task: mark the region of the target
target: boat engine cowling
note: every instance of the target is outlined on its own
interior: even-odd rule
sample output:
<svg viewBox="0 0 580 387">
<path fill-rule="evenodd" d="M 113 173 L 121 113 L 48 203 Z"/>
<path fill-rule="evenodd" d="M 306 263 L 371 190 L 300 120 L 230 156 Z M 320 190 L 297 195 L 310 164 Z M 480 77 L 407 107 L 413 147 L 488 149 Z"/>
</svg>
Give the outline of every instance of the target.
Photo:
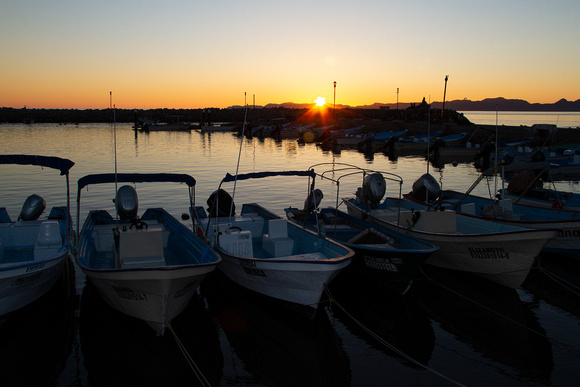
<svg viewBox="0 0 580 387">
<path fill-rule="evenodd" d="M 441 189 L 439 184 L 433 176 L 427 173 L 426 173 L 414 182 L 412 188 L 412 193 L 413 197 L 419 200 L 423 201 L 427 200 L 428 203 L 434 202 L 440 197 L 441 193 Z"/>
<path fill-rule="evenodd" d="M 121 220 L 132 220 L 137 218 L 138 208 L 138 199 L 136 191 L 132 186 L 126 185 L 119 188 L 117 192 L 117 196 L 115 201 L 117 212 Z"/>
<path fill-rule="evenodd" d="M 308 196 L 304 203 L 304 210 L 306 213 L 310 213 L 316 210 L 319 206 L 323 198 L 323 194 L 321 190 L 320 189 L 316 189 L 312 191 L 311 191 Z"/>
<path fill-rule="evenodd" d="M 37 220 L 46 208 L 46 203 L 44 199 L 40 196 L 36 194 L 32 194 L 25 201 L 19 216 L 19 219 L 26 221 L 33 220 Z"/>
<path fill-rule="evenodd" d="M 207 210 L 209 217 L 227 217 L 235 215 L 235 204 L 233 203 L 233 199 L 228 192 L 220 188 L 212 193 L 206 202 L 208 206 Z"/>
<path fill-rule="evenodd" d="M 378 172 L 371 173 L 373 174 L 365 176 L 363 180 L 362 193 L 362 198 L 364 202 L 368 203 L 373 207 L 379 204 L 385 194 L 386 190 L 386 181 L 382 174 Z"/>
</svg>

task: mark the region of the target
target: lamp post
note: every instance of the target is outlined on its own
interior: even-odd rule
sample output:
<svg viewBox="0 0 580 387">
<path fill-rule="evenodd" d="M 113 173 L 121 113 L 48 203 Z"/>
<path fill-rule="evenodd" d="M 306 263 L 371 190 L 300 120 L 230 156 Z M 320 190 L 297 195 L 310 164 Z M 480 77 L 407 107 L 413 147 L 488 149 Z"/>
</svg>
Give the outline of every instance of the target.
<svg viewBox="0 0 580 387">
<path fill-rule="evenodd" d="M 399 94 L 399 88 L 397 88 L 397 106 L 396 104 L 397 108 L 397 112 L 399 108 L 399 106 L 398 108 Z"/>
<path fill-rule="evenodd" d="M 335 110 L 336 106 L 336 86 L 337 82 L 335 81 L 333 82 L 334 90 L 334 95 L 333 110 Z"/>
<path fill-rule="evenodd" d="M 447 83 L 449 75 L 446 75 L 444 80 L 445 80 L 444 92 L 442 108 L 441 118 L 441 122 L 443 123 L 444 113 L 445 100 L 446 96 L 446 91 Z"/>
</svg>

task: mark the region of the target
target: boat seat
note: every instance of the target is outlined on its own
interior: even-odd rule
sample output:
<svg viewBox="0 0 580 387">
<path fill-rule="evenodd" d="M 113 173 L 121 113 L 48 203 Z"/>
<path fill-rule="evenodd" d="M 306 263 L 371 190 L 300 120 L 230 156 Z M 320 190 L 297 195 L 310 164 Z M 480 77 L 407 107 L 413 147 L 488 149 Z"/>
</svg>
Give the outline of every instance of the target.
<svg viewBox="0 0 580 387">
<path fill-rule="evenodd" d="M 115 226 L 111 224 L 104 225 L 98 225 L 94 226 L 92 234 L 96 251 L 103 252 L 112 252 L 114 249 L 114 245 L 113 230 Z"/>
<path fill-rule="evenodd" d="M 161 228 L 152 228 L 150 229 L 131 229 L 124 231 L 119 231 L 119 240 L 118 249 L 115 250 L 121 268 L 156 267 L 166 265 L 163 248 L 163 233 Z"/>
<path fill-rule="evenodd" d="M 263 234 L 262 239 L 262 247 L 265 252 L 273 257 L 291 256 L 294 245 L 293 239 L 289 238 L 287 229 L 288 223 L 286 219 L 273 219 L 268 221 L 268 234 Z"/>
<path fill-rule="evenodd" d="M 34 259 L 44 259 L 56 255 L 62 248 L 63 242 L 58 221 L 50 221 L 44 221 L 39 227 L 38 233 L 34 249 Z"/>
</svg>

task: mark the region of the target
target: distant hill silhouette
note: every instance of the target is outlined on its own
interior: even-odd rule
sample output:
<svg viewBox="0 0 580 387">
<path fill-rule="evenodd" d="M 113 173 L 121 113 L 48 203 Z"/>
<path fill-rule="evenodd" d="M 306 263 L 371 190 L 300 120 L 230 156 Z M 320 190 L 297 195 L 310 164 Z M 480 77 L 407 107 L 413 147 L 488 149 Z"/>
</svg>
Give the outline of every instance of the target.
<svg viewBox="0 0 580 387">
<path fill-rule="evenodd" d="M 494 111 L 498 110 L 503 111 L 580 111 L 580 99 L 575 101 L 569 101 L 562 99 L 554 103 L 543 104 L 537 103 L 531 103 L 527 101 L 519 99 L 508 99 L 501 97 L 496 98 L 487 98 L 481 101 L 461 100 L 445 101 L 445 108 L 460 111 Z M 397 109 L 397 103 L 382 103 L 376 102 L 370 105 L 364 105 L 352 106 L 340 104 L 335 105 L 337 109 Z M 307 109 L 313 106 L 315 103 L 300 103 L 287 102 L 279 104 L 268 104 L 264 106 L 255 106 L 258 108 L 273 108 L 280 107 L 292 109 Z M 413 103 L 399 102 L 398 109 L 405 109 L 410 107 Z M 442 102 L 435 101 L 431 104 L 433 108 L 442 109 Z M 229 108 L 240 108 L 243 106 L 232 106 Z M 328 107 L 333 104 L 327 104 Z"/>
<path fill-rule="evenodd" d="M 547 111 L 580 112 L 580 100 L 570 101 L 563 99 L 551 104 L 530 103 L 519 99 L 489 98 L 481 101 L 459 100 L 445 101 L 446 122 L 458 122 L 466 120 L 461 111 Z M 0 107 L 0 123 L 65 123 L 94 122 L 113 122 L 113 111 L 109 109 L 68 109 L 18 108 Z M 116 122 L 135 122 L 140 118 L 163 122 L 169 118 L 179 116 L 181 121 L 200 122 L 210 117 L 206 111 L 211 110 L 211 122 L 243 122 L 246 113 L 244 107 L 239 105 L 226 108 L 214 108 L 172 109 L 168 108 L 150 109 L 115 109 Z M 370 105 L 351 106 L 340 104 L 336 105 L 336 117 L 356 117 L 374 120 L 396 120 L 425 121 L 427 117 L 426 103 L 382 103 L 376 102 Z M 286 102 L 281 104 L 268 104 L 264 106 L 256 106 L 255 112 L 250 112 L 249 119 L 253 120 L 268 117 L 284 118 L 290 121 L 296 120 L 315 104 Z M 442 102 L 433 102 L 430 107 L 441 112 Z M 432 117 L 432 122 L 443 115 L 439 113 Z M 327 102 L 327 107 L 332 108 L 332 104 Z M 250 110 L 255 106 L 249 106 Z"/>
</svg>

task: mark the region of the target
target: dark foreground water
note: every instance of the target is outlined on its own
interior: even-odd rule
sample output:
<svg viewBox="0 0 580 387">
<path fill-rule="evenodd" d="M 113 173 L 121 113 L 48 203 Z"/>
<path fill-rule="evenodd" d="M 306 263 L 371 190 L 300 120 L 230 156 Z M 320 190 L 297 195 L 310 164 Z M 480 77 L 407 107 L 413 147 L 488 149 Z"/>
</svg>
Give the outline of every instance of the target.
<svg viewBox="0 0 580 387">
<path fill-rule="evenodd" d="M 225 385 L 333 385 L 571 385 L 580 380 L 580 265 L 546 255 L 521 287 L 513 291 L 485 281 L 427 267 L 405 296 L 395 295 L 346 269 L 333 283 L 312 320 L 281 307 L 278 303 L 243 290 L 216 272 L 206 278 L 188 308 L 173 321 L 173 332 L 157 338 L 145 323 L 119 313 L 106 305 L 71 259 L 63 277 L 47 296 L 0 322 L 0 385 L 117 386 L 154 386 L 203 385 L 200 379 L 214 386 Z M 419 156 L 393 160 L 382 154 L 364 155 L 355 151 L 325 152 L 311 144 L 300 146 L 293 141 L 245 140 L 240 153 L 240 140 L 230 134 L 156 133 L 135 136 L 127 124 L 117 127 L 117 164 L 121 172 L 179 172 L 192 174 L 198 181 L 197 200 L 202 204 L 227 172 L 234 173 L 240 156 L 240 172 L 305 168 L 320 162 L 344 162 L 394 172 L 405 178 L 404 193 L 425 169 L 425 162 Z M 53 126 L 0 125 L 0 153 L 29 153 L 67 157 L 77 163 L 70 173 L 74 199 L 76 180 L 86 174 L 114 171 L 114 133 L 109 125 Z M 35 192 L 46 198 L 48 207 L 64 199 L 64 180 L 56 173 L 3 166 L 0 170 L 2 203 L 15 219 L 26 196 Z M 235 202 L 257 201 L 280 213 L 287 205 L 302 206 L 307 183 L 282 180 L 254 182 L 238 187 Z M 430 170 L 447 189 L 467 189 L 478 173 L 467 163 Z M 150 203 L 162 205 L 178 215 L 185 210 L 181 186 L 169 195 L 155 189 L 139 191 L 142 210 Z M 96 189 L 87 193 L 81 214 L 92 208 L 110 208 L 114 193 Z M 325 190 L 326 205 L 333 205 L 333 192 Z M 561 182 L 562 187 L 575 190 L 578 182 Z M 344 194 L 351 194 L 356 186 L 345 188 Z"/>
</svg>

